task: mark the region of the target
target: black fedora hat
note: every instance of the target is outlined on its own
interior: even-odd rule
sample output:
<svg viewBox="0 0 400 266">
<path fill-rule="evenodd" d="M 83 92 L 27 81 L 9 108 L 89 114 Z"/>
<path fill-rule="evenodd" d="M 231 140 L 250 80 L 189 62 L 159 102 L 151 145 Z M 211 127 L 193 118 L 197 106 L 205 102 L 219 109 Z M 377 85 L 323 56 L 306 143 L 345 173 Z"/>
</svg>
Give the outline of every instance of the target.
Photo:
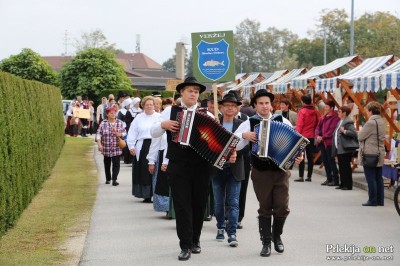
<svg viewBox="0 0 400 266">
<path fill-rule="evenodd" d="M 125 97 L 129 96 L 126 92 L 122 91 L 119 91 L 118 94 L 117 99 L 121 98 L 125 98 Z"/>
<path fill-rule="evenodd" d="M 154 97 L 162 97 L 161 92 L 157 91 L 153 91 L 151 95 Z"/>
<path fill-rule="evenodd" d="M 207 99 L 209 101 L 214 101 L 214 93 L 211 93 Z M 220 95 L 217 94 L 217 101 L 220 101 L 222 99 Z"/>
<path fill-rule="evenodd" d="M 266 96 L 270 98 L 271 103 L 272 103 L 274 99 L 274 95 L 266 90 L 267 89 L 261 89 L 257 91 L 251 100 L 251 106 L 255 107 L 254 106 L 255 102 L 256 102 L 257 98 L 264 96 Z"/>
<path fill-rule="evenodd" d="M 193 77 L 187 77 L 184 81 L 184 82 L 177 85 L 176 88 L 177 92 L 181 93 L 180 92 L 182 88 L 183 89 L 186 86 L 194 85 L 195 86 L 199 86 L 200 88 L 200 93 L 204 92 L 206 88 L 205 86 L 197 82 L 197 80 Z"/>
<path fill-rule="evenodd" d="M 234 96 L 237 100 L 238 101 L 242 101 L 242 98 L 238 92 L 233 90 L 231 90 L 227 93 L 231 94 L 235 95 Z"/>
<path fill-rule="evenodd" d="M 226 93 L 228 94 L 224 95 L 223 99 L 219 101 L 218 100 L 218 104 L 222 104 L 226 102 L 230 102 L 234 103 L 238 106 L 242 104 L 240 100 L 239 102 L 236 97 L 231 93 Z"/>
</svg>

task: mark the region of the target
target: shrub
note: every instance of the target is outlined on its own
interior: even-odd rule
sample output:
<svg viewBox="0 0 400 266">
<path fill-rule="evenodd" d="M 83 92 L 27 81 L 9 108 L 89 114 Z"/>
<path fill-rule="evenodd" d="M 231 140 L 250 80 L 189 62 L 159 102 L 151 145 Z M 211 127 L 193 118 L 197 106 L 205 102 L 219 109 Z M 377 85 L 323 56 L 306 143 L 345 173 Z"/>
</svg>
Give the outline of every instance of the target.
<svg viewBox="0 0 400 266">
<path fill-rule="evenodd" d="M 18 218 L 31 201 L 49 175 L 59 155 L 64 142 L 64 122 L 62 114 L 61 94 L 58 88 L 35 81 L 25 80 L 4 72 L 0 72 L 0 118 L 0 225 L 0 237 L 9 228 L 13 226 Z"/>
</svg>

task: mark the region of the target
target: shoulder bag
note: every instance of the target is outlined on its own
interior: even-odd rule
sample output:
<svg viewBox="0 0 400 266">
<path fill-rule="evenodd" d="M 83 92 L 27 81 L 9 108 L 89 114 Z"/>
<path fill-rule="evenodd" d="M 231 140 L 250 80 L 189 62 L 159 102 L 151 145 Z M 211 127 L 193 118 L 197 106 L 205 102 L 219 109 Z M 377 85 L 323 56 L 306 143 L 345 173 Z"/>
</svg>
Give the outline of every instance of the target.
<svg viewBox="0 0 400 266">
<path fill-rule="evenodd" d="M 377 167 L 377 163 L 378 165 L 380 155 L 379 150 L 379 138 L 377 121 L 375 119 L 376 125 L 377 134 L 378 150 L 378 154 L 367 154 L 363 152 L 362 155 L 363 166 L 370 167 Z M 364 141 L 364 148 L 365 146 L 365 139 Z"/>
</svg>

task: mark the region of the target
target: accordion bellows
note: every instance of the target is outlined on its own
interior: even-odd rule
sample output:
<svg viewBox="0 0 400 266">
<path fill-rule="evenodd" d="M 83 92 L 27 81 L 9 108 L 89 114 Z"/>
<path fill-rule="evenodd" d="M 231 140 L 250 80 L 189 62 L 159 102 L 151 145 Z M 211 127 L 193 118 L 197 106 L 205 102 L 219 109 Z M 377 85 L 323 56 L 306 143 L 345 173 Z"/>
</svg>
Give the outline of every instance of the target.
<svg viewBox="0 0 400 266">
<path fill-rule="evenodd" d="M 172 133 L 172 141 L 184 146 L 190 146 L 198 154 L 211 164 L 219 169 L 223 169 L 224 164 L 228 161 L 232 153 L 235 149 L 240 139 L 224 128 L 216 121 L 205 112 L 197 111 L 184 110 L 180 107 L 175 106 L 172 108 L 180 108 L 176 113 L 176 119 L 180 125 L 180 129 L 178 132 Z M 170 114 L 175 113 L 173 109 Z"/>
<path fill-rule="evenodd" d="M 262 119 L 259 124 L 254 127 L 254 130 L 259 138 L 252 146 L 252 153 L 261 159 L 264 158 L 268 158 L 274 162 L 278 167 L 284 170 L 288 170 L 293 164 L 296 158 L 305 148 L 309 143 L 308 139 L 304 137 L 293 129 L 292 127 L 281 122 L 275 121 L 268 119 Z"/>
</svg>

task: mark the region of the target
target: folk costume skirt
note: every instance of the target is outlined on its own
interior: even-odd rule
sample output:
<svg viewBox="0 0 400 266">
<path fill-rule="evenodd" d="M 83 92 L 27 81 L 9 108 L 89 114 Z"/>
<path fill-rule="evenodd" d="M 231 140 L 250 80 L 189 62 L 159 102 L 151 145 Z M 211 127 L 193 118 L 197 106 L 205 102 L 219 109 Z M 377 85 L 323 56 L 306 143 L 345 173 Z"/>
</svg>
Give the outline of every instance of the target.
<svg viewBox="0 0 400 266">
<path fill-rule="evenodd" d="M 140 152 L 139 161 L 135 155 L 133 159 L 132 172 L 132 195 L 138 198 L 151 198 L 153 194 L 152 183 L 152 176 L 148 170 L 148 161 L 146 158 L 148 154 L 151 143 L 151 139 L 145 139 L 141 148 Z"/>
</svg>

